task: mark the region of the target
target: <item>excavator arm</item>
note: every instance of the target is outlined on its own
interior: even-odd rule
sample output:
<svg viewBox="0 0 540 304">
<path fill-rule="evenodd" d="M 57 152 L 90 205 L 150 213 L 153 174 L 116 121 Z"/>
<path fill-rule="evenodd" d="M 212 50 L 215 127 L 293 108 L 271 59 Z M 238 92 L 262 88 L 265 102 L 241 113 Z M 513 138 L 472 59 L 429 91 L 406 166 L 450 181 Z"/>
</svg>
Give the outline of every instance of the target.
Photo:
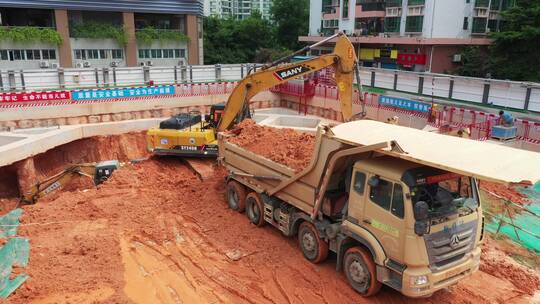
<svg viewBox="0 0 540 304">
<path fill-rule="evenodd" d="M 47 195 L 52 192 L 65 186 L 74 178 L 78 176 L 84 176 L 89 178 L 94 182 L 95 186 L 110 177 L 113 171 L 120 167 L 121 164 L 115 160 L 105 161 L 97 163 L 85 163 L 72 166 L 55 175 L 47 178 L 35 184 L 21 196 L 20 204 L 35 204 L 37 200 Z"/>
<path fill-rule="evenodd" d="M 254 73 L 248 75 L 239 82 L 229 97 L 217 129 L 218 132 L 228 129 L 249 100 L 258 93 L 266 90 L 295 78 L 315 72 L 331 66 L 334 67 L 336 81 L 339 91 L 339 98 L 344 121 L 350 120 L 352 116 L 353 78 L 357 62 L 354 47 L 346 35 L 340 33 L 330 38 L 337 38 L 336 44 L 333 52 L 329 54 L 325 54 L 318 57 L 306 60 L 298 63 L 277 65 L 283 60 L 277 62 Z M 326 38 L 324 41 L 331 40 Z M 320 42 L 315 45 L 322 44 Z"/>
</svg>

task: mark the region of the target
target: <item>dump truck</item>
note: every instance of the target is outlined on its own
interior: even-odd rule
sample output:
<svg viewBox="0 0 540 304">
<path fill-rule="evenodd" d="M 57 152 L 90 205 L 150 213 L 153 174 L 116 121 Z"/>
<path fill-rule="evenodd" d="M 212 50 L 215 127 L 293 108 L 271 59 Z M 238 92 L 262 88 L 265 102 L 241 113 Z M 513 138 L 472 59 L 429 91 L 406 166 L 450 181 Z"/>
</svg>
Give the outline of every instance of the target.
<svg viewBox="0 0 540 304">
<path fill-rule="evenodd" d="M 341 124 L 332 128 L 327 125 L 319 125 L 312 160 L 300 173 L 230 142 L 233 132 L 219 133 L 219 161 L 227 168 L 227 201 L 231 209 L 246 213 L 250 222 L 257 226 L 269 224 L 277 228 L 286 236 L 297 236 L 300 249 L 306 259 L 314 263 L 322 263 L 331 251 L 337 255 L 336 269 L 344 272 L 351 287 L 363 296 L 375 295 L 383 283 L 409 297 L 426 297 L 441 289 L 454 285 L 479 269 L 482 242 L 484 238 L 484 221 L 477 179 L 493 181 L 509 185 L 514 183 L 535 184 L 540 178 L 540 154 L 491 144 L 454 137 L 368 120 L 361 120 Z"/>
</svg>

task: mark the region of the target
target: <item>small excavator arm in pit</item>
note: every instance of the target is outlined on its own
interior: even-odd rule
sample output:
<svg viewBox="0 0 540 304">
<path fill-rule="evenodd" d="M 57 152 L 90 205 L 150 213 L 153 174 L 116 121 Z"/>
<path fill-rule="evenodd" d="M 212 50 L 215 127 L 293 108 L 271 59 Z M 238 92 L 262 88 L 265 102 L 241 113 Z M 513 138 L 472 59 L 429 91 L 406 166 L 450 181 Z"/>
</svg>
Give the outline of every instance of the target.
<svg viewBox="0 0 540 304">
<path fill-rule="evenodd" d="M 318 71 L 331 66 L 334 67 L 336 81 L 339 91 L 339 96 L 343 117 L 346 122 L 353 117 L 352 109 L 353 87 L 353 76 L 357 65 L 357 61 L 354 47 L 345 34 L 339 33 L 314 45 L 305 48 L 283 59 L 264 67 L 260 70 L 248 75 L 239 82 L 229 97 L 216 132 L 222 132 L 229 128 L 237 116 L 244 108 L 251 98 L 258 93 L 266 90 L 295 78 Z M 291 64 L 280 64 L 286 59 L 336 37 L 337 41 L 333 52 L 300 62 Z"/>
<path fill-rule="evenodd" d="M 24 205 L 29 204 L 34 204 L 41 198 L 58 189 L 64 187 L 74 178 L 78 176 L 84 176 L 90 178 L 97 185 L 103 182 L 111 176 L 113 171 L 119 168 L 121 164 L 115 160 L 105 161 L 97 163 L 87 163 L 74 165 L 53 176 L 47 178 L 35 184 L 21 196 L 20 204 Z"/>
</svg>

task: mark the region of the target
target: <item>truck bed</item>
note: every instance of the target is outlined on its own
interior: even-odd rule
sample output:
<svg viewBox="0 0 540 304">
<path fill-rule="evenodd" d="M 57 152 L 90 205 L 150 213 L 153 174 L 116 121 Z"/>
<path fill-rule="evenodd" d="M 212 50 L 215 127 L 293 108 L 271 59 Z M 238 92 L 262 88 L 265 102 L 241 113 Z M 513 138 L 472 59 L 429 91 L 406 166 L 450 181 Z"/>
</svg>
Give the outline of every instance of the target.
<svg viewBox="0 0 540 304">
<path fill-rule="evenodd" d="M 348 146 L 327 135 L 324 127 L 319 127 L 316 137 L 315 148 L 310 163 L 303 171 L 296 173 L 293 169 L 254 153 L 230 142 L 226 139 L 234 135 L 220 134 L 219 142 L 220 160 L 229 172 L 230 176 L 252 189 L 260 193 L 265 193 L 274 196 L 310 214 L 313 210 L 324 172 L 331 153 Z"/>
</svg>

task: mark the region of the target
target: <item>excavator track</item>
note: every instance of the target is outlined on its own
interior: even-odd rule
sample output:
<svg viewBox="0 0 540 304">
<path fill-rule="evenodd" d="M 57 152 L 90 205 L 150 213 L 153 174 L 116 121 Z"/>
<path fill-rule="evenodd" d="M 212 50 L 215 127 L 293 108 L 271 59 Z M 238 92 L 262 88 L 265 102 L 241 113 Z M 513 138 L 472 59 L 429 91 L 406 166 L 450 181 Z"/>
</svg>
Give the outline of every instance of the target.
<svg viewBox="0 0 540 304">
<path fill-rule="evenodd" d="M 209 159 L 184 158 L 183 160 L 187 165 L 199 178 L 202 181 L 208 180 L 214 176 L 214 170 L 215 160 Z"/>
</svg>

